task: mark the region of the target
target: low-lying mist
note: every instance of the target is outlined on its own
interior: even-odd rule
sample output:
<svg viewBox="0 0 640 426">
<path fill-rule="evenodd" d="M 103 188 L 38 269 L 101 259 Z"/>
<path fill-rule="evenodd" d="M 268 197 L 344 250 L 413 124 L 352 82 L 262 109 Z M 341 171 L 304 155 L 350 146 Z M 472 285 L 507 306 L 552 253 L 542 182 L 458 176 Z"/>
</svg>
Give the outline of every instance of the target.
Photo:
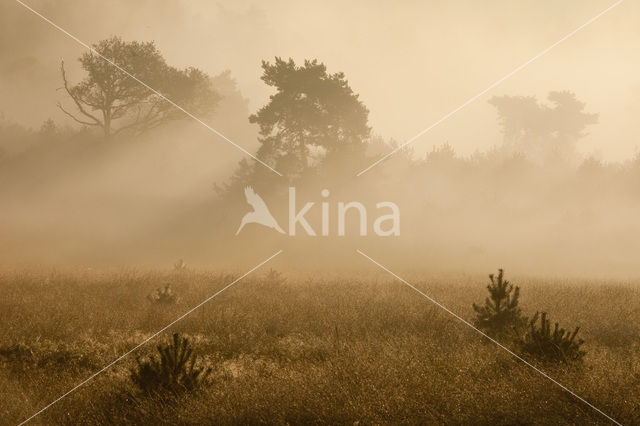
<svg viewBox="0 0 640 426">
<path fill-rule="evenodd" d="M 332 73 L 316 59 L 298 63 L 277 57 L 262 63 L 262 80 L 273 93 L 263 107 L 253 112 L 229 71 L 212 76 L 192 67 L 181 69 L 168 65 L 153 43 L 130 42 L 113 36 L 96 44 L 95 48 L 108 54 L 197 112 L 231 140 L 256 157 L 251 158 L 220 137 L 173 108 L 166 100 L 144 89 L 91 52 L 80 57 L 84 80 L 75 72 L 73 80 L 60 65 L 64 104 L 59 106 L 69 121 L 60 123 L 47 119 L 37 131 L 3 119 L 0 126 L 0 264 L 57 265 L 80 267 L 170 267 L 179 258 L 192 267 L 253 266 L 282 248 L 281 265 L 291 269 L 358 269 L 369 266 L 355 250 L 360 249 L 392 268 L 479 272 L 503 268 L 527 274 L 632 277 L 640 273 L 637 262 L 640 164 L 638 157 L 611 164 L 579 154 L 580 141 L 600 123 L 597 110 L 570 91 L 551 91 L 542 102 L 532 96 L 504 95 L 489 99 L 502 135 L 489 150 L 461 156 L 446 142 L 424 155 L 405 147 L 370 169 L 399 143 L 377 135 L 368 110 L 343 73 Z M 242 217 L 258 207 L 245 190 L 251 187 L 268 208 L 275 224 L 270 228 L 249 221 L 240 231 Z M 390 215 L 389 204 L 397 208 L 397 217 L 386 221 L 387 232 L 379 232 L 381 216 Z M 341 206 L 357 202 L 344 214 Z M 289 197 L 295 187 L 295 204 Z"/>
<path fill-rule="evenodd" d="M 250 210 L 240 186 L 223 194 L 216 186 L 228 181 L 241 155 L 192 123 L 180 122 L 138 137 L 106 141 L 89 134 L 77 134 L 56 140 L 44 140 L 19 155 L 5 158 L 0 167 L 0 211 L 1 257 L 3 264 L 35 264 L 92 267 L 121 266 L 149 266 L 170 267 L 178 257 L 197 267 L 254 265 L 280 248 L 285 251 L 281 261 L 289 268 L 366 268 L 355 249 L 360 249 L 392 268 L 482 272 L 500 267 L 532 274 L 608 276 L 635 276 L 639 272 L 636 260 L 640 230 L 637 220 L 640 205 L 637 192 L 640 166 L 637 160 L 621 164 L 603 164 L 591 158 L 578 163 L 536 164 L 521 156 L 502 155 L 497 151 L 461 159 L 447 145 L 419 160 L 402 153 L 357 178 L 358 167 L 344 166 L 341 178 L 320 178 L 296 186 L 296 213 L 308 202 L 315 202 L 305 217 L 317 235 L 311 237 L 298 223 L 295 236 L 285 235 L 257 224 L 249 224 L 236 236 L 241 217 Z M 273 175 L 273 190 L 256 189 L 280 224 L 288 234 L 288 179 Z M 400 210 L 400 236 L 377 236 L 372 223 L 388 210 L 376 208 L 376 202 L 393 201 Z M 360 236 L 360 214 L 355 210 L 348 211 L 344 236 L 338 236 L 338 202 L 359 201 L 366 209 L 367 236 Z M 328 205 L 329 236 L 321 235 L 322 202 Z M 329 197 L 322 197 L 321 189 L 329 189 Z"/>
</svg>

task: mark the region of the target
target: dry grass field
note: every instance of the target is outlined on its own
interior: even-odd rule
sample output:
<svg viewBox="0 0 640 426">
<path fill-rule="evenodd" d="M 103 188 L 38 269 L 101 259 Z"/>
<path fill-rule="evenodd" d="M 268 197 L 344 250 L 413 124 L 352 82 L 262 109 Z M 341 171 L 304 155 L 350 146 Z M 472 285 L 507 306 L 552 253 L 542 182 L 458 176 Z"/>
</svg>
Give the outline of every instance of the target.
<svg viewBox="0 0 640 426">
<path fill-rule="evenodd" d="M 294 274 L 281 281 L 258 270 L 143 347 L 32 420 L 31 424 L 419 424 L 608 424 L 608 420 L 397 281 L 383 275 L 342 279 Z M 53 271 L 21 270 L 0 273 L 0 334 L 0 416 L 4 425 L 19 423 L 231 281 L 232 275 L 202 271 Z M 542 309 L 566 327 L 580 326 L 587 354 L 582 362 L 570 364 L 538 364 L 548 374 L 623 424 L 640 424 L 640 291 L 636 283 L 515 279 L 522 292 L 520 305 L 527 316 Z M 202 363 L 213 369 L 201 388 L 189 392 L 146 395 L 136 388 L 129 375 L 137 357 L 153 354 L 158 343 L 169 340 L 173 331 L 190 337 Z M 416 286 L 465 318 L 473 319 L 472 303 L 485 300 L 487 277 L 462 276 L 412 277 Z M 169 283 L 179 300 L 173 305 L 153 304 L 146 296 Z"/>
<path fill-rule="evenodd" d="M 640 425 L 640 61 L 639 0 L 527 1 L 386 1 L 124 0 L 0 0 L 0 425 L 575 425 Z"/>
</svg>

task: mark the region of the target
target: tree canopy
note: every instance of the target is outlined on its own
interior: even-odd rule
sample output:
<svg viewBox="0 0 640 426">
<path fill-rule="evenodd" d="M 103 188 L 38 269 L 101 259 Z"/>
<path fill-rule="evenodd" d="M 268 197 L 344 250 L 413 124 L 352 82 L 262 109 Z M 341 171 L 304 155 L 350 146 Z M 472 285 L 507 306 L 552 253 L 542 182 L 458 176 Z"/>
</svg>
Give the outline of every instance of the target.
<svg viewBox="0 0 640 426">
<path fill-rule="evenodd" d="M 63 61 L 60 67 L 65 91 L 73 101 L 77 111 L 73 114 L 60 103 L 58 105 L 63 112 L 81 124 L 101 128 L 106 136 L 126 131 L 140 133 L 173 119 L 184 117 L 184 113 L 178 110 L 168 102 L 93 52 L 86 52 L 79 59 L 82 69 L 88 74 L 79 84 L 71 85 L 67 78 Z M 208 75 L 196 68 L 178 69 L 167 64 L 153 42 L 126 42 L 117 36 L 100 41 L 92 46 L 96 51 L 191 113 L 200 115 L 212 112 L 220 98 L 212 86 Z"/>
<path fill-rule="evenodd" d="M 276 92 L 267 104 L 250 117 L 250 122 L 258 124 L 260 132 L 259 140 L 261 144 L 257 156 L 292 179 L 299 178 L 311 169 L 346 160 L 354 155 L 363 155 L 365 147 L 365 142 L 371 133 L 368 124 L 368 111 L 350 87 L 343 73 L 328 74 L 325 65 L 314 60 L 305 60 L 304 65 L 298 67 L 291 58 L 287 61 L 276 57 L 274 63 L 263 61 L 262 65 L 263 71 L 262 79 L 266 84 L 275 88 Z"/>
</svg>

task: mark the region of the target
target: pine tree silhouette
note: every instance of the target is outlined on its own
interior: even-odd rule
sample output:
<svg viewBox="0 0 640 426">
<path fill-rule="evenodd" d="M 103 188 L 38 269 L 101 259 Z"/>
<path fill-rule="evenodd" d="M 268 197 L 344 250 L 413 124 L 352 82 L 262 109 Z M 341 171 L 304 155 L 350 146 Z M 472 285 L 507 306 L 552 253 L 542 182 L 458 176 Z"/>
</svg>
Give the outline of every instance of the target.
<svg viewBox="0 0 640 426">
<path fill-rule="evenodd" d="M 130 370 L 130 376 L 132 380 L 143 392 L 150 393 L 165 391 L 177 392 L 196 389 L 203 384 L 211 372 L 212 368 L 197 365 L 197 358 L 190 340 L 174 332 L 171 344 L 161 344 L 156 347 L 159 354 L 159 359 L 153 356 L 143 361 L 136 357 L 137 367 Z"/>
<path fill-rule="evenodd" d="M 522 316 L 521 310 L 518 306 L 519 298 L 519 287 L 511 285 L 509 281 L 503 279 L 504 273 L 503 269 L 499 269 L 497 277 L 492 274 L 489 275 L 491 282 L 487 287 L 490 294 L 485 300 L 484 306 L 473 304 L 473 308 L 477 314 L 477 316 L 474 322 L 477 327 L 492 337 L 503 337 L 516 338 L 527 322 L 527 318 Z"/>
<path fill-rule="evenodd" d="M 521 350 L 526 353 L 533 355 L 544 361 L 553 362 L 562 362 L 567 363 L 571 361 L 580 361 L 584 356 L 587 353 L 580 348 L 585 340 L 576 337 L 579 331 L 579 327 L 576 327 L 573 332 L 560 328 L 558 322 L 556 322 L 552 333 L 551 329 L 551 323 L 547 316 L 546 311 L 541 314 L 537 311 L 529 323 L 529 327 L 526 333 L 520 341 Z M 537 321 L 540 317 L 540 328 L 537 327 Z"/>
</svg>

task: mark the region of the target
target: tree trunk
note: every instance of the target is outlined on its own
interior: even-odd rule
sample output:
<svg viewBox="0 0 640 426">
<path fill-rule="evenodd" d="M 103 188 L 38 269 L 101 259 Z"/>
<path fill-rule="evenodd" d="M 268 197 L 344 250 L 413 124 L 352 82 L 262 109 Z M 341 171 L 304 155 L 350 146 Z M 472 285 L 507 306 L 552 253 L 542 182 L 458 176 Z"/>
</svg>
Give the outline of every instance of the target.
<svg viewBox="0 0 640 426">
<path fill-rule="evenodd" d="M 111 132 L 111 112 L 109 108 L 108 110 L 104 111 L 104 121 L 103 128 L 105 139 L 106 139 L 110 138 Z"/>
</svg>

